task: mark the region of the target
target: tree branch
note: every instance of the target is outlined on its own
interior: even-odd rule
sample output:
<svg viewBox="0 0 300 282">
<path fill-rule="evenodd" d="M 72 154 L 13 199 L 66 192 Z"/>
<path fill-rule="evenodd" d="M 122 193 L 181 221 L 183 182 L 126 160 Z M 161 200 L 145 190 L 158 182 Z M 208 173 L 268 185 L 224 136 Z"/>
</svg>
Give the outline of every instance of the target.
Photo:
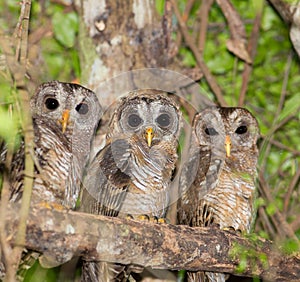
<svg viewBox="0 0 300 282">
<path fill-rule="evenodd" d="M 21 243 L 25 241 L 26 221 L 29 210 L 31 194 L 33 183 L 33 178 L 28 176 L 33 175 L 34 165 L 31 155 L 33 148 L 33 139 L 34 141 L 32 120 L 30 114 L 30 96 L 27 89 L 26 80 L 28 44 L 29 18 L 30 18 L 31 2 L 30 0 L 21 1 L 21 11 L 18 23 L 14 34 L 15 40 L 11 37 L 6 37 L 1 29 L 0 32 L 0 45 L 6 60 L 8 69 L 9 69 L 15 85 L 18 90 L 18 97 L 16 97 L 16 111 L 20 118 L 20 123 L 24 134 L 25 152 L 25 159 L 23 191 L 22 204 L 20 211 L 20 215 L 21 219 L 19 225 L 17 237 L 17 241 Z M 6 281 L 14 281 L 14 274 L 21 257 L 22 252 L 22 248 L 15 247 L 11 250 L 6 246 L 4 238 L 6 234 L 2 224 L 0 224 L 0 256 L 4 254 L 4 261 L 6 269 Z M 5 217 L 6 200 L 8 201 L 7 191 L 0 204 L 1 216 Z M 15 52 L 12 46 L 17 45 Z M 0 262 L 0 271 L 3 265 Z M 8 187 L 6 181 L 3 185 Z M 3 249 L 3 254 L 1 254 L 1 249 Z M 8 156 L 10 153 L 8 149 Z"/>
<path fill-rule="evenodd" d="M 204 75 L 204 76 L 207 81 L 209 86 L 214 93 L 217 99 L 220 106 L 227 106 L 227 104 L 223 96 L 222 90 L 221 89 L 216 80 L 205 63 L 200 52 L 199 52 L 198 48 L 196 44 L 189 34 L 185 23 L 181 16 L 177 3 L 175 0 L 171 0 L 172 5 L 174 13 L 178 21 L 178 23 L 186 43 L 193 53 L 195 57 L 197 63 Z"/>
<path fill-rule="evenodd" d="M 239 236 L 232 232 L 219 230 L 218 228 L 191 228 L 187 226 L 178 226 L 163 224 L 156 224 L 93 215 L 70 211 L 59 210 L 53 207 L 48 208 L 43 205 L 31 207 L 27 223 L 26 247 L 43 253 L 45 258 L 63 263 L 69 260 L 74 256 L 82 256 L 87 260 L 100 260 L 125 264 L 132 263 L 154 268 L 175 270 L 184 269 L 193 271 L 202 270 L 224 272 L 245 276 L 257 276 L 272 281 L 295 281 L 300 278 L 300 256 L 284 256 L 274 251 L 274 247 L 270 242 L 263 239 L 250 240 Z M 11 235 L 8 239 L 10 243 L 14 242 L 17 230 L 19 213 L 18 208 L 15 204 L 8 207 L 6 226 Z M 241 258 L 246 254 L 249 262 L 243 271 L 237 274 L 236 270 Z"/>
</svg>

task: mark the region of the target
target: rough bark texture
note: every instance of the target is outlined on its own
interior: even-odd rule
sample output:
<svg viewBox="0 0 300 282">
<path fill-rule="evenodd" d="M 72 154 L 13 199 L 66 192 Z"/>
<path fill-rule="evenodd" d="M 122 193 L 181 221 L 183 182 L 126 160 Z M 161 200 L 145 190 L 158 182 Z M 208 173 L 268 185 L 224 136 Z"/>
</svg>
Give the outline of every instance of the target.
<svg viewBox="0 0 300 282">
<path fill-rule="evenodd" d="M 258 276 L 270 281 L 300 281 L 300 257 L 294 256 L 289 257 L 281 255 L 273 250 L 273 245 L 268 241 L 259 238 L 254 243 L 231 232 L 217 229 L 201 228 L 192 228 L 185 226 L 176 226 L 164 224 L 143 223 L 131 220 L 124 220 L 117 218 L 111 218 L 61 210 L 41 205 L 32 208 L 27 223 L 26 247 L 44 253 L 43 259 L 63 263 L 69 260 L 74 256 L 82 256 L 87 260 L 101 260 L 126 264 L 132 263 L 154 268 L 175 270 L 184 269 L 195 271 L 202 270 L 224 272 L 245 276 Z M 18 207 L 9 205 L 7 216 L 6 227 L 11 235 L 7 240 L 14 242 L 18 220 Z M 236 274 L 236 269 L 242 254 L 241 249 L 252 255 L 249 259 L 249 263 L 242 273 Z M 258 260 L 265 255 L 265 260 Z M 234 251 L 236 255 L 232 256 Z"/>
<path fill-rule="evenodd" d="M 96 0 L 91 0 L 87 1 L 77 1 L 76 7 L 81 15 L 80 36 L 79 40 L 81 56 L 81 63 L 83 71 L 83 82 L 87 83 L 90 88 L 95 89 L 102 82 L 115 76 L 121 72 L 129 71 L 135 69 L 157 67 L 167 67 L 171 59 L 172 47 L 168 38 L 170 32 L 164 24 L 163 18 L 158 15 L 155 8 L 154 2 L 150 0 L 141 1 L 135 0 L 126 1 Z M 110 105 L 115 97 L 102 97 L 101 101 L 104 106 Z"/>
</svg>

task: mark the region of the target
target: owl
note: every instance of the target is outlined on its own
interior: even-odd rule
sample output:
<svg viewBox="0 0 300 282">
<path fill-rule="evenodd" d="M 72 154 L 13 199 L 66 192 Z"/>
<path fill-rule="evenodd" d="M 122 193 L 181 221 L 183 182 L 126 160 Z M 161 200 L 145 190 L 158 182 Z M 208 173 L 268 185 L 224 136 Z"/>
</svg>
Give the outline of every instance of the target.
<svg viewBox="0 0 300 282">
<path fill-rule="evenodd" d="M 67 208 L 74 209 L 79 194 L 80 186 L 84 169 L 89 157 L 91 142 L 96 128 L 100 119 L 102 109 L 95 94 L 92 91 L 77 84 L 59 82 L 57 81 L 52 81 L 40 85 L 31 99 L 31 111 L 34 131 L 35 145 L 34 153 L 35 169 L 34 187 L 32 193 L 32 200 L 35 202 L 45 201 L 60 204 Z M 12 187 L 11 200 L 15 202 L 21 198 L 22 194 L 22 174 L 20 174 L 20 166 L 24 166 L 24 150 L 22 149 L 14 156 L 11 182 Z"/>
<path fill-rule="evenodd" d="M 122 98 L 116 107 L 111 119 L 105 147 L 99 151 L 89 166 L 83 183 L 84 187 L 81 211 L 115 217 L 129 217 L 135 219 L 148 218 L 152 219 L 164 217 L 168 206 L 168 192 L 178 157 L 177 153 L 178 141 L 181 125 L 181 113 L 178 106 L 165 92 L 153 89 L 135 90 Z M 124 281 L 134 267 L 107 263 L 83 262 L 83 268 L 82 281 Z"/>
<path fill-rule="evenodd" d="M 33 156 L 35 165 L 34 178 L 31 200 L 32 203 L 47 202 L 57 204 L 69 209 L 74 209 L 79 193 L 84 169 L 89 157 L 91 142 L 102 112 L 102 109 L 95 94 L 90 90 L 76 84 L 52 81 L 40 85 L 31 99 L 30 105 L 34 132 L 34 149 Z M 9 177 L 11 193 L 10 202 L 17 202 L 21 200 L 23 191 L 23 176 L 25 155 L 24 144 L 22 141 L 20 148 L 14 155 L 12 161 L 12 166 Z M 38 255 L 30 252 L 30 256 L 24 254 L 19 273 L 23 273 L 24 268 L 28 267 Z M 1 158 L 4 159 L 6 152 L 5 146 L 1 146 L 2 148 Z"/>
<path fill-rule="evenodd" d="M 222 229 L 230 228 L 248 233 L 254 221 L 256 212 L 254 206 L 255 192 L 256 167 L 258 156 L 258 150 L 256 144 L 259 134 L 258 123 L 250 112 L 242 108 L 232 108 L 217 107 L 206 109 L 195 115 L 192 128 L 188 158 L 182 169 L 179 182 L 179 193 L 181 197 L 178 202 L 178 224 L 202 227 L 215 225 Z M 189 281 L 216 281 L 220 282 L 226 280 L 225 274 L 204 272 L 188 272 Z"/>
</svg>

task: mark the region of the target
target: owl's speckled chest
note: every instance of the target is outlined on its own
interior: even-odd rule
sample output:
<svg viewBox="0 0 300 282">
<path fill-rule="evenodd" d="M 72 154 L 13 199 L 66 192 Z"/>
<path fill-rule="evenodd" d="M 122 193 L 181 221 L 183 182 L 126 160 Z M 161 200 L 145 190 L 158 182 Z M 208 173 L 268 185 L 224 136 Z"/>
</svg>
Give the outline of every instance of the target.
<svg viewBox="0 0 300 282">
<path fill-rule="evenodd" d="M 244 179 L 236 174 L 229 173 L 225 168 L 220 175 L 217 186 L 210 193 L 206 194 L 200 202 L 200 209 L 205 209 L 208 213 L 202 214 L 202 223 L 208 220 L 204 217 L 209 217 L 212 222 L 219 225 L 222 228 L 232 227 L 236 230 L 246 231 L 249 232 L 251 227 L 255 212 L 254 209 L 255 186 L 253 181 L 254 177 L 249 177 Z"/>
<path fill-rule="evenodd" d="M 160 144 L 149 147 L 144 143 L 140 142 L 134 142 L 131 150 L 129 164 L 127 172 L 130 176 L 131 182 L 128 187 L 125 199 L 122 205 L 121 212 L 124 213 L 128 213 L 132 215 L 137 214 L 147 214 L 151 216 L 163 217 L 169 202 L 169 198 L 168 191 L 171 181 L 172 174 L 175 168 L 177 157 L 175 142 L 174 144 L 166 142 L 160 142 Z"/>
<path fill-rule="evenodd" d="M 61 204 L 69 208 L 74 208 L 79 191 L 79 178 L 82 173 L 81 162 L 85 162 L 85 160 L 80 161 L 75 156 L 71 149 L 72 147 L 69 140 L 60 132 L 55 129 L 37 124 L 35 132 L 37 137 L 35 141 L 38 146 L 36 150 L 36 156 L 39 163 L 38 167 L 37 167 L 33 190 L 33 195 L 32 199 L 34 202 L 41 201 L 53 202 Z"/>
</svg>

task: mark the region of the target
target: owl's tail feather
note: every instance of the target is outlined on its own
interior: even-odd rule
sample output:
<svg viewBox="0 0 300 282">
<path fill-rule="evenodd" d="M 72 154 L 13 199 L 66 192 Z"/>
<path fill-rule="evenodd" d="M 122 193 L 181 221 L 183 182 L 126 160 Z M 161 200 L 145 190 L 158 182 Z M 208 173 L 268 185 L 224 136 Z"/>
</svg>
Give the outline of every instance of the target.
<svg viewBox="0 0 300 282">
<path fill-rule="evenodd" d="M 22 281 L 24 280 L 28 270 L 34 265 L 38 258 L 39 258 L 40 254 L 36 252 L 24 249 L 22 255 L 21 261 L 18 268 L 17 275 L 17 281 L 21 282 Z"/>
<path fill-rule="evenodd" d="M 206 272 L 188 272 L 188 282 L 224 282 L 228 279 L 228 275 L 224 274 L 224 273 Z"/>
<path fill-rule="evenodd" d="M 91 262 L 83 261 L 82 272 L 81 282 L 124 282 L 128 280 L 130 276 L 131 272 L 135 272 L 140 273 L 143 269 L 143 267 L 135 265 L 126 265 L 104 262 Z"/>
</svg>

